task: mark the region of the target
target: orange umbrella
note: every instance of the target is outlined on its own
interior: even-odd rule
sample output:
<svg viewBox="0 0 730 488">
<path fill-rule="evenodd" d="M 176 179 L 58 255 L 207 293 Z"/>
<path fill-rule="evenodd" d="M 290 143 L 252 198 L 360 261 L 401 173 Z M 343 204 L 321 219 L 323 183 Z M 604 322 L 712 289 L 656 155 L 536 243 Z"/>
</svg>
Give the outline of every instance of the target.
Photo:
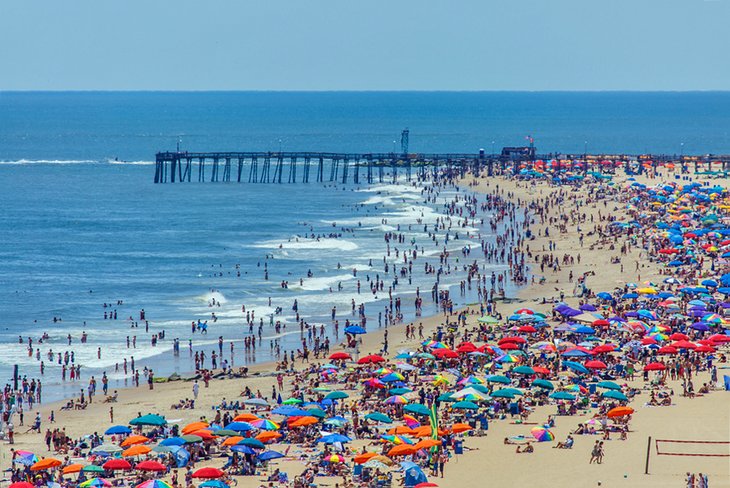
<svg viewBox="0 0 730 488">
<path fill-rule="evenodd" d="M 430 426 L 426 425 L 427 426 L 422 426 L 415 429 L 412 435 L 419 438 L 428 437 L 432 437 L 432 430 Z M 443 430 L 438 428 L 437 435 L 442 436 L 447 433 Z"/>
<path fill-rule="evenodd" d="M 616 407 L 612 409 L 607 412 L 607 417 L 612 418 L 619 417 L 634 414 L 634 409 L 630 407 L 620 406 L 621 407 Z"/>
<path fill-rule="evenodd" d="M 31 471 L 40 471 L 49 469 L 61 466 L 62 462 L 55 458 L 45 458 L 38 461 L 30 467 Z"/>
<path fill-rule="evenodd" d="M 122 447 L 126 447 L 138 444 L 142 444 L 147 442 L 150 440 L 148 437 L 141 435 L 131 435 L 125 439 L 120 445 Z"/>
<path fill-rule="evenodd" d="M 303 416 L 289 424 L 290 427 L 299 427 L 312 425 L 318 423 L 318 419 L 314 417 L 310 416 Z"/>
<path fill-rule="evenodd" d="M 195 422 L 188 424 L 181 430 L 182 434 L 190 434 L 206 428 L 210 425 L 206 422 L 198 421 L 200 422 Z"/>
<path fill-rule="evenodd" d="M 201 430 L 197 430 L 191 433 L 191 435 L 195 435 L 200 437 L 204 440 L 210 440 L 214 439 L 214 435 L 208 430 L 203 429 Z"/>
<path fill-rule="evenodd" d="M 131 447 L 123 451 L 122 454 L 125 457 L 130 457 L 142 455 L 149 453 L 152 449 L 148 446 L 140 444 Z"/>
<path fill-rule="evenodd" d="M 251 413 L 245 412 L 238 415 L 234 418 L 234 421 L 239 422 L 248 422 L 259 419 L 259 417 Z"/>
<path fill-rule="evenodd" d="M 71 474 L 80 472 L 83 468 L 84 466 L 85 465 L 81 464 L 76 463 L 78 464 L 71 464 L 67 466 L 62 469 L 62 474 L 66 475 L 67 474 Z"/>
<path fill-rule="evenodd" d="M 410 435 L 414 433 L 413 429 L 407 426 L 398 426 L 388 430 L 387 433 L 391 435 L 401 435 L 406 434 Z"/>
<path fill-rule="evenodd" d="M 264 431 L 260 433 L 254 438 L 264 443 L 269 441 L 276 440 L 282 437 L 282 434 L 279 433 L 274 431 Z"/>
<path fill-rule="evenodd" d="M 427 449 L 432 447 L 441 445 L 441 441 L 440 440 L 432 439 L 424 439 L 413 445 L 414 449 L 418 450 L 423 449 Z"/>
<path fill-rule="evenodd" d="M 405 444 L 401 444 L 393 447 L 389 450 L 387 454 L 391 457 L 395 456 L 415 454 L 416 450 L 412 445 Z"/>
<path fill-rule="evenodd" d="M 462 423 L 456 423 L 451 427 L 451 431 L 454 433 L 460 433 L 468 431 L 473 429 L 470 425 Z"/>
<path fill-rule="evenodd" d="M 356 464 L 363 464 L 369 460 L 373 457 L 377 455 L 377 453 L 373 452 L 365 452 L 367 453 L 360 454 L 354 457 L 353 460 Z"/>
<path fill-rule="evenodd" d="M 225 439 L 223 443 L 220 445 L 225 446 L 231 446 L 235 445 L 239 442 L 245 438 L 241 436 L 233 436 Z"/>
</svg>

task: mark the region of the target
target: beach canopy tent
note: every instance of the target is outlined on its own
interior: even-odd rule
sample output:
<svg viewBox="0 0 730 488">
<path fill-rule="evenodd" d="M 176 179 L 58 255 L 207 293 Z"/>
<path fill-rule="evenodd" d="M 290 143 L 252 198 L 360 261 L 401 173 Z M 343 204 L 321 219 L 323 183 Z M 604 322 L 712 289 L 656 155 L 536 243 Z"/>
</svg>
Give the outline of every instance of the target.
<svg viewBox="0 0 730 488">
<path fill-rule="evenodd" d="M 159 415 L 155 414 L 149 414 L 130 420 L 129 423 L 130 425 L 139 426 L 162 426 L 168 424 L 165 418 Z"/>
</svg>

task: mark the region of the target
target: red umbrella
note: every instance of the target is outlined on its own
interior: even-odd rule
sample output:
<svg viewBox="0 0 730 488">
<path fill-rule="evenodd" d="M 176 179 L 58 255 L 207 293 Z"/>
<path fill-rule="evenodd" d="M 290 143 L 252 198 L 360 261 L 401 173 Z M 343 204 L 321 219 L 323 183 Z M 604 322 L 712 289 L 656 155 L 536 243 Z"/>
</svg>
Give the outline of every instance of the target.
<svg viewBox="0 0 730 488">
<path fill-rule="evenodd" d="M 644 368 L 645 371 L 659 371 L 664 370 L 667 368 L 666 367 L 663 363 L 654 362 L 646 365 Z"/>
<path fill-rule="evenodd" d="M 550 374 L 551 371 L 548 369 L 544 367 L 538 366 L 533 366 L 533 371 L 534 369 L 535 373 L 542 374 Z"/>
<path fill-rule="evenodd" d="M 351 355 L 345 352 L 337 352 L 330 355 L 329 359 L 334 360 L 340 360 L 351 359 Z"/>
<path fill-rule="evenodd" d="M 605 345 L 600 345 L 595 347 L 592 351 L 594 354 L 611 352 L 615 350 L 615 346 L 611 344 L 603 344 Z"/>
<path fill-rule="evenodd" d="M 527 343 L 526 339 L 518 336 L 507 336 L 509 337 L 505 337 L 498 341 L 499 346 L 500 345 L 504 343 Z"/>
<path fill-rule="evenodd" d="M 521 333 L 533 333 L 537 332 L 537 329 L 530 325 L 523 325 L 516 330 Z"/>
<path fill-rule="evenodd" d="M 646 337 L 641 340 L 642 345 L 652 345 L 657 344 L 657 340 L 652 337 Z"/>
<path fill-rule="evenodd" d="M 140 463 L 136 465 L 135 469 L 145 471 L 155 471 L 162 472 L 167 470 L 166 466 L 161 463 L 157 461 L 152 460 L 148 460 Z"/>
<path fill-rule="evenodd" d="M 458 358 L 458 353 L 455 351 L 448 349 L 437 349 L 433 351 L 433 355 L 440 359 L 447 358 Z"/>
<path fill-rule="evenodd" d="M 500 344 L 499 347 L 504 350 L 514 350 L 519 349 L 518 345 L 512 342 L 507 342 Z"/>
<path fill-rule="evenodd" d="M 657 350 L 657 354 L 677 354 L 678 350 L 674 347 L 670 345 L 666 346 L 663 346 Z"/>
<path fill-rule="evenodd" d="M 709 339 L 717 343 L 725 343 L 730 342 L 730 336 L 720 334 L 717 334 L 710 336 Z"/>
<path fill-rule="evenodd" d="M 599 326 L 606 327 L 610 325 L 610 323 L 608 320 L 604 319 L 599 319 L 592 322 L 593 327 L 594 326 Z"/>
<path fill-rule="evenodd" d="M 603 362 L 598 360 L 590 360 L 592 361 L 588 361 L 584 364 L 586 368 L 594 369 L 606 369 L 607 365 Z"/>
<path fill-rule="evenodd" d="M 712 353 L 716 351 L 713 347 L 706 345 L 702 345 L 697 347 L 693 350 L 696 352 L 708 353 Z"/>
<path fill-rule="evenodd" d="M 373 355 L 368 355 L 361 358 L 357 361 L 358 364 L 362 364 L 379 363 L 385 362 L 385 359 L 381 356 L 380 355 L 372 354 Z"/>
<path fill-rule="evenodd" d="M 423 482 L 415 485 L 414 488 L 424 488 L 437 487 L 440 486 L 436 484 L 431 482 Z"/>
<path fill-rule="evenodd" d="M 194 472 L 192 475 L 193 478 L 198 478 L 213 479 L 222 477 L 226 474 L 222 470 L 212 467 L 204 467 L 206 468 L 201 468 Z"/>
<path fill-rule="evenodd" d="M 468 353 L 475 352 L 477 349 L 475 345 L 470 342 L 464 342 L 459 345 L 456 350 L 459 353 Z"/>
<path fill-rule="evenodd" d="M 490 354 L 494 354 L 494 352 L 492 348 L 487 344 L 485 344 L 477 348 L 477 350 L 483 353 Z"/>
<path fill-rule="evenodd" d="M 128 470 L 132 469 L 131 464 L 127 461 L 123 459 L 111 459 L 103 464 L 102 467 L 106 470 Z"/>
<path fill-rule="evenodd" d="M 688 340 L 689 338 L 690 337 L 682 333 L 676 332 L 669 336 L 669 339 L 673 341 L 677 341 Z"/>
<path fill-rule="evenodd" d="M 23 481 L 19 482 L 16 482 L 9 485 L 9 488 L 36 488 L 33 484 Z"/>
<path fill-rule="evenodd" d="M 697 345 L 686 340 L 681 340 L 671 344 L 672 347 L 680 349 L 694 349 L 698 346 Z"/>
</svg>

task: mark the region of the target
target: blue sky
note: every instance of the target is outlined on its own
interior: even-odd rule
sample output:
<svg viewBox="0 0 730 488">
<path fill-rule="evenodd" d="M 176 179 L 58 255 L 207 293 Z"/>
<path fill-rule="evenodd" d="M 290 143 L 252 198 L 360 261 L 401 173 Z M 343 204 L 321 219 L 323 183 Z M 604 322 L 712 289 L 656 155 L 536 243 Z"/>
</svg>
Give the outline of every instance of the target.
<svg viewBox="0 0 730 488">
<path fill-rule="evenodd" d="M 0 89 L 9 90 L 730 90 L 730 39 L 726 30 L 730 17 L 730 0 L 371 0 L 366 2 L 347 0 L 174 0 L 34 0 L 2 0 L 0 11 Z"/>
</svg>

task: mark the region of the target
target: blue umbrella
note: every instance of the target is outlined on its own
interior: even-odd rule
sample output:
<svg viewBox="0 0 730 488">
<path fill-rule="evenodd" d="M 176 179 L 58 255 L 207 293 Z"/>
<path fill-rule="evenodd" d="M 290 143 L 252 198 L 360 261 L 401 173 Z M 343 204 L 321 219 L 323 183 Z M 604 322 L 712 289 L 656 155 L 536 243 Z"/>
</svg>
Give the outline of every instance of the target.
<svg viewBox="0 0 730 488">
<path fill-rule="evenodd" d="M 341 443 L 346 443 L 352 440 L 347 436 L 339 434 L 330 434 L 320 438 L 318 442 L 322 442 L 326 444 L 333 444 L 338 442 Z"/>
<path fill-rule="evenodd" d="M 633 299 L 638 298 L 639 294 L 634 292 L 630 292 L 623 295 L 622 294 L 622 299 Z"/>
<path fill-rule="evenodd" d="M 258 460 L 266 461 L 281 458 L 285 455 L 276 451 L 270 450 L 264 452 L 258 456 Z"/>
<path fill-rule="evenodd" d="M 619 391 L 617 391 L 613 390 L 603 391 L 602 396 L 606 398 L 610 398 L 622 401 L 628 401 L 628 397 Z"/>
<path fill-rule="evenodd" d="M 167 446 L 181 446 L 185 444 L 186 444 L 186 440 L 180 437 L 171 437 L 165 439 L 160 442 L 160 445 Z"/>
<path fill-rule="evenodd" d="M 245 432 L 255 429 L 252 425 L 246 422 L 232 422 L 225 426 L 225 429 L 232 430 L 238 432 Z"/>
<path fill-rule="evenodd" d="M 219 480 L 209 480 L 204 482 L 199 485 L 200 488 L 229 488 L 229 485 Z"/>
<path fill-rule="evenodd" d="M 430 415 L 430 410 L 425 405 L 419 404 L 409 404 L 404 407 L 404 411 L 424 415 Z"/>
<path fill-rule="evenodd" d="M 586 326 L 581 326 L 575 329 L 576 334 L 577 333 L 584 334 L 592 334 L 596 332 L 593 328 Z"/>
<path fill-rule="evenodd" d="M 563 391 L 559 391 L 553 393 L 549 395 L 550 398 L 562 400 L 575 400 L 576 396 L 567 392 Z"/>
<path fill-rule="evenodd" d="M 606 300 L 610 300 L 612 299 L 612 295 L 610 293 L 606 292 L 600 292 L 596 295 L 600 298 Z"/>
<path fill-rule="evenodd" d="M 299 408 L 287 405 L 283 405 L 285 406 L 278 407 L 271 412 L 279 415 L 290 416 L 306 416 L 310 414 L 307 411 Z"/>
<path fill-rule="evenodd" d="M 108 429 L 105 431 L 105 435 L 126 434 L 130 434 L 132 430 L 125 426 L 119 425 L 116 426 L 113 426 Z"/>
<path fill-rule="evenodd" d="M 235 445 L 231 447 L 231 451 L 238 452 L 245 454 L 255 454 L 255 452 L 250 446 L 244 445 Z"/>
<path fill-rule="evenodd" d="M 585 366 L 579 363 L 570 361 L 563 361 L 563 365 L 580 373 L 588 373 L 589 371 Z"/>
<path fill-rule="evenodd" d="M 352 326 L 349 326 L 344 329 L 345 333 L 353 335 L 364 334 L 368 333 L 365 329 L 359 326 L 355 325 Z"/>
</svg>

